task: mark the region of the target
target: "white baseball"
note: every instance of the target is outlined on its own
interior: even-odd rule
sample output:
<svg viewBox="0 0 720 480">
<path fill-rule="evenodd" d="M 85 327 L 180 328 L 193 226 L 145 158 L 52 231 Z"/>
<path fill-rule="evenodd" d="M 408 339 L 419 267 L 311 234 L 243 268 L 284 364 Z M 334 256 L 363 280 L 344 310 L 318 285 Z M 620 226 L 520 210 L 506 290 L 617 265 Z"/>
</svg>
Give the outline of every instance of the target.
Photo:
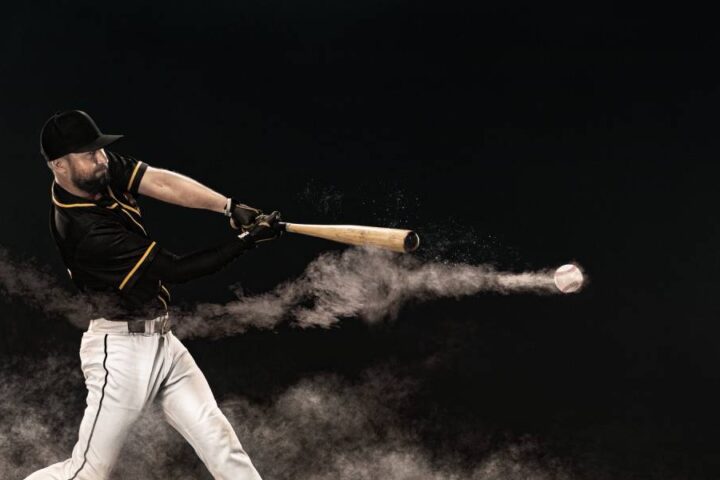
<svg viewBox="0 0 720 480">
<path fill-rule="evenodd" d="M 570 264 L 559 267 L 554 274 L 554 283 L 559 290 L 564 293 L 570 293 L 578 291 L 581 287 L 584 279 L 581 271 L 576 265 Z"/>
</svg>

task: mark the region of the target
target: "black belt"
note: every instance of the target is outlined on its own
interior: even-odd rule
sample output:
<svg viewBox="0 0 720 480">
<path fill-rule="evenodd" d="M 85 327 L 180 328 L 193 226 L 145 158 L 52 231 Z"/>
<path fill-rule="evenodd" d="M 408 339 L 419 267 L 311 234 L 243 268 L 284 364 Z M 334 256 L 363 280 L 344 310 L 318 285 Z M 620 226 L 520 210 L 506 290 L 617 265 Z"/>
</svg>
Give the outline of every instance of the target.
<svg viewBox="0 0 720 480">
<path fill-rule="evenodd" d="M 170 331 L 170 323 L 169 318 L 166 316 L 160 319 L 150 320 L 134 320 L 126 321 L 129 333 L 159 333 L 164 334 Z"/>
</svg>

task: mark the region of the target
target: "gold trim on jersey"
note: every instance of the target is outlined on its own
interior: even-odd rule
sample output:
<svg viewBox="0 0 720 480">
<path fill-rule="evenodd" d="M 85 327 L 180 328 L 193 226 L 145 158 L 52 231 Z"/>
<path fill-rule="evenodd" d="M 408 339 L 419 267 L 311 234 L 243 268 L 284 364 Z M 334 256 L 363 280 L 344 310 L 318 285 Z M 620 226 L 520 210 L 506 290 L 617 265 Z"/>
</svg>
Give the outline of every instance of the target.
<svg viewBox="0 0 720 480">
<path fill-rule="evenodd" d="M 91 207 L 100 206 L 95 203 L 78 203 L 68 204 L 59 202 L 56 198 L 54 194 L 54 189 L 55 181 L 51 185 L 51 198 L 53 203 L 57 206 L 63 208 Z M 112 205 L 104 208 L 112 209 L 116 208 L 119 204 L 117 202 Z"/>
<path fill-rule="evenodd" d="M 119 286 L 119 290 L 122 290 L 130 279 L 143 263 L 146 259 L 155 246 L 157 242 L 153 241 L 140 259 L 136 264 L 125 277 Z"/>
<path fill-rule="evenodd" d="M 145 234 L 147 237 L 147 233 L 143 226 L 136 220 L 125 210 L 121 208 L 120 212 L 121 211 L 122 212 L 132 220 L 138 227 L 142 229 L 142 230 Z"/>
<path fill-rule="evenodd" d="M 164 285 L 160 284 L 161 289 L 163 289 L 167 295 L 169 302 L 171 299 L 171 295 L 169 291 Z"/>
<path fill-rule="evenodd" d="M 56 198 L 54 194 L 54 181 L 51 185 L 51 197 L 54 204 L 60 207 L 65 208 L 89 207 L 98 206 L 94 203 L 81 203 L 67 204 L 59 202 Z"/>
<path fill-rule="evenodd" d="M 168 305 L 166 301 L 161 297 L 163 296 L 157 295 L 157 297 L 163 304 L 166 311 L 168 310 Z"/>
<path fill-rule="evenodd" d="M 140 161 L 138 161 L 131 175 L 129 182 L 128 181 L 127 191 L 131 191 L 131 189 L 132 185 L 140 166 L 143 163 Z"/>
<path fill-rule="evenodd" d="M 117 198 L 114 194 L 109 186 L 108 185 L 107 189 L 111 197 L 117 202 L 124 208 L 133 212 L 141 216 L 140 210 L 124 203 Z"/>
</svg>

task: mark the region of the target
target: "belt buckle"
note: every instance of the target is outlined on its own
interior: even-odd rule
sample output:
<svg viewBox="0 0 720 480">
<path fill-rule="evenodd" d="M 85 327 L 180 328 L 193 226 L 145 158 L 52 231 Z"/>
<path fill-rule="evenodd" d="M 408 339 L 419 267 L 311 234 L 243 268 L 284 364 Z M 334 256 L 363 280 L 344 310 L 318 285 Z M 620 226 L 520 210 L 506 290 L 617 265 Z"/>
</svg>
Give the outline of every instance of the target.
<svg viewBox="0 0 720 480">
<path fill-rule="evenodd" d="M 145 333 L 145 321 L 143 320 L 129 320 L 128 322 L 127 320 L 128 332 L 131 333 Z"/>
<path fill-rule="evenodd" d="M 149 321 L 147 320 L 131 320 L 127 321 L 128 331 L 130 333 L 141 333 L 152 334 L 156 333 L 165 334 L 170 331 L 170 324 L 169 317 L 166 315 L 158 319 Z"/>
</svg>

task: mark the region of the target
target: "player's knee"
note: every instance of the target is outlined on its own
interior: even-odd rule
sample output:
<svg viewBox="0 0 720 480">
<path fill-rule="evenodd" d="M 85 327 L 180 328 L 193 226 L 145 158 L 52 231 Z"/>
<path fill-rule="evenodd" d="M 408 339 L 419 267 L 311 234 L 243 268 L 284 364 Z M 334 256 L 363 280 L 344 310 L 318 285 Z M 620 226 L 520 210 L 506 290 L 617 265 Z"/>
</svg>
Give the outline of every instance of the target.
<svg viewBox="0 0 720 480">
<path fill-rule="evenodd" d="M 260 476 L 245 451 L 238 444 L 238 448 L 230 450 L 227 455 L 216 458 L 207 465 L 208 469 L 212 474 L 214 478 L 232 480 L 260 480 Z"/>
</svg>

